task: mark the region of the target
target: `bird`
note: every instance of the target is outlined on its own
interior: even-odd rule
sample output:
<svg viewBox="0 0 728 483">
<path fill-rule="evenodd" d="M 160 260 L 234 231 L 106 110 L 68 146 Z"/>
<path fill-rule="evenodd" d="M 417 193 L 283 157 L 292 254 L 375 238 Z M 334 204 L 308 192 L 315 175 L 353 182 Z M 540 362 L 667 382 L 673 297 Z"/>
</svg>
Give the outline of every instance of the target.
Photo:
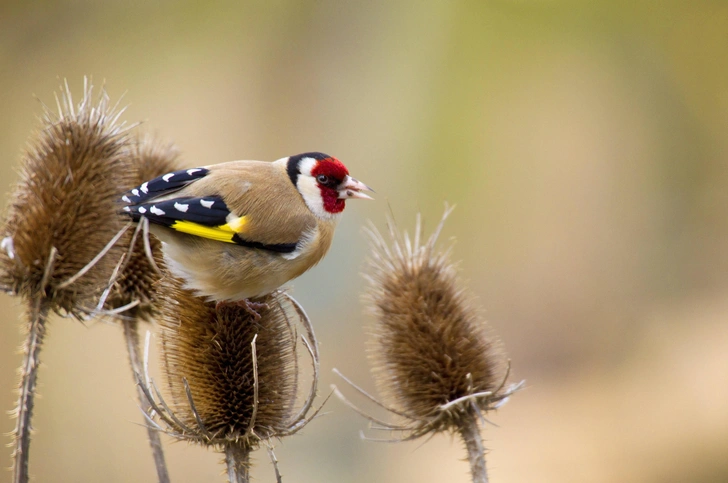
<svg viewBox="0 0 728 483">
<path fill-rule="evenodd" d="M 150 231 L 162 242 L 162 251 L 169 273 L 183 281 L 183 287 L 208 300 L 224 304 L 239 304 L 255 312 L 256 304 L 249 300 L 272 292 L 317 264 L 330 248 L 335 230 L 348 199 L 374 199 L 363 191 L 374 191 L 350 175 L 345 165 L 335 157 L 319 152 L 307 152 L 270 162 L 249 160 L 228 162 L 174 171 L 145 182 L 122 196 L 122 212 L 138 223 L 148 219 Z"/>
</svg>

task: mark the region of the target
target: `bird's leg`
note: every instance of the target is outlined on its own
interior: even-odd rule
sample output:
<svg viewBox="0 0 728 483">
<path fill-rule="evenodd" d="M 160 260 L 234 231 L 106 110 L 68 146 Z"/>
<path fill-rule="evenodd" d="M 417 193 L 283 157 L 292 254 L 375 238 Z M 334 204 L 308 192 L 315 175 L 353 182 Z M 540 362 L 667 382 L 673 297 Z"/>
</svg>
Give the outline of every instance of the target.
<svg viewBox="0 0 728 483">
<path fill-rule="evenodd" d="M 259 310 L 265 310 L 269 309 L 269 305 L 265 303 L 258 302 L 254 302 L 248 299 L 244 299 L 239 301 L 218 301 L 216 305 L 216 311 L 227 305 L 233 305 L 242 308 L 249 314 L 253 317 L 254 320 L 258 321 L 261 317 Z"/>
</svg>

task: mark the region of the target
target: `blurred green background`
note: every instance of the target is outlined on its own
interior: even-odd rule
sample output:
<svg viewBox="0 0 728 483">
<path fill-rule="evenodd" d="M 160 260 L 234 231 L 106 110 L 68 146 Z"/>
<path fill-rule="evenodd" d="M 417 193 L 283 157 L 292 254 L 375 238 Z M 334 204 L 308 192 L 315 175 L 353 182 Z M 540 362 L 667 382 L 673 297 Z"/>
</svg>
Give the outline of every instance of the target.
<svg viewBox="0 0 728 483">
<path fill-rule="evenodd" d="M 371 390 L 365 353 L 366 323 L 359 300 L 367 245 L 360 229 L 368 218 L 381 227 L 390 205 L 400 225 L 411 229 L 416 211 L 422 211 L 429 230 L 439 221 L 445 201 L 458 205 L 443 234 L 457 239 L 453 255 L 513 362 L 513 380 L 527 379 L 527 387 L 494 415 L 484 432 L 493 482 L 728 482 L 728 78 L 728 3 L 721 1 L 673 2 L 644 1 L 238 1 L 3 1 L 0 7 L 0 175 L 3 193 L 10 190 L 21 151 L 42 107 L 33 95 L 49 105 L 63 77 L 78 97 L 85 74 L 129 105 L 125 119 L 178 144 L 187 166 L 241 159 L 273 159 L 313 149 L 342 158 L 354 175 L 377 189 L 377 202 L 350 202 L 328 258 L 291 286 L 313 318 L 321 341 L 324 394 L 335 381 L 334 366 Z M 39 482 L 153 482 L 154 473 L 119 328 L 56 318 L 52 321 L 42 361 L 30 470 Z M 469 477 L 460 442 L 442 435 L 427 443 L 389 445 L 361 442 L 357 432 L 366 423 L 334 399 L 326 416 L 277 446 L 285 482 L 467 482 Z M 21 307 L 9 296 L 0 296 L 5 321 L 0 326 L 0 408 L 14 407 Z M 223 481 L 218 454 L 182 443 L 166 446 L 174 482 Z M 260 482 L 275 482 L 266 454 L 258 451 L 253 475 Z M 0 467 L 10 467 L 10 448 L 1 448 Z M 0 432 L 10 432 L 15 422 L 3 415 Z M 10 481 L 10 471 L 1 471 L 0 481 Z"/>
</svg>

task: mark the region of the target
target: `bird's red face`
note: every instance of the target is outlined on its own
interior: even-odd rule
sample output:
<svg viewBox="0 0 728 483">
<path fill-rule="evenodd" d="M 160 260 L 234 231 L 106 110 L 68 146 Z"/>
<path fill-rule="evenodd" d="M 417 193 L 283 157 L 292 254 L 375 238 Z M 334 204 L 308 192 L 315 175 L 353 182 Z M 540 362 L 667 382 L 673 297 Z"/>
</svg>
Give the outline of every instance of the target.
<svg viewBox="0 0 728 483">
<path fill-rule="evenodd" d="M 343 184 L 348 177 L 348 169 L 338 159 L 331 157 L 318 160 L 311 171 L 311 174 L 314 178 L 320 191 L 323 202 L 323 206 L 326 211 L 330 213 L 340 213 L 345 207 L 345 198 L 339 197 L 339 186 Z"/>
<path fill-rule="evenodd" d="M 311 210 L 316 214 L 322 217 L 328 217 L 341 213 L 345 207 L 345 201 L 350 198 L 373 199 L 361 190 L 371 190 L 366 185 L 351 177 L 347 169 L 342 162 L 331 156 L 320 153 L 306 153 L 289 158 L 288 173 L 295 182 L 296 186 Z"/>
</svg>

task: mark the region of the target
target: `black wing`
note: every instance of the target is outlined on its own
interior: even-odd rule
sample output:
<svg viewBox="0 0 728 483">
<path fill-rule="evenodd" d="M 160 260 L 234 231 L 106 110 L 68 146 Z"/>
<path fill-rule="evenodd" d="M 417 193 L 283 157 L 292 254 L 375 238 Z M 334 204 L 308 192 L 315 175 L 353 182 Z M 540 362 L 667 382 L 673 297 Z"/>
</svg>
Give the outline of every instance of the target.
<svg viewBox="0 0 728 483">
<path fill-rule="evenodd" d="M 124 206 L 123 211 L 137 221 L 143 216 L 153 223 L 171 227 L 175 222 L 184 221 L 193 223 L 208 227 L 226 225 L 230 211 L 220 196 L 212 196 L 202 198 L 186 197 L 175 198 L 162 201 L 153 201 Z"/>
<path fill-rule="evenodd" d="M 138 222 L 143 216 L 153 223 L 166 226 L 179 232 L 223 242 L 281 253 L 292 253 L 297 247 L 297 243 L 267 244 L 244 239 L 246 226 L 248 221 L 246 216 L 232 216 L 230 211 L 221 197 L 217 196 L 209 197 L 180 197 L 157 202 L 152 201 L 137 204 L 124 206 L 123 211 Z M 148 183 L 148 191 L 151 192 L 152 181 Z M 149 193 L 142 192 L 140 187 L 140 195 Z"/>
<path fill-rule="evenodd" d="M 173 193 L 181 189 L 190 183 L 206 176 L 210 171 L 205 168 L 190 168 L 171 172 L 143 183 L 139 186 L 129 191 L 122 197 L 122 201 L 129 205 L 135 205 L 146 202 L 153 199 Z"/>
</svg>

